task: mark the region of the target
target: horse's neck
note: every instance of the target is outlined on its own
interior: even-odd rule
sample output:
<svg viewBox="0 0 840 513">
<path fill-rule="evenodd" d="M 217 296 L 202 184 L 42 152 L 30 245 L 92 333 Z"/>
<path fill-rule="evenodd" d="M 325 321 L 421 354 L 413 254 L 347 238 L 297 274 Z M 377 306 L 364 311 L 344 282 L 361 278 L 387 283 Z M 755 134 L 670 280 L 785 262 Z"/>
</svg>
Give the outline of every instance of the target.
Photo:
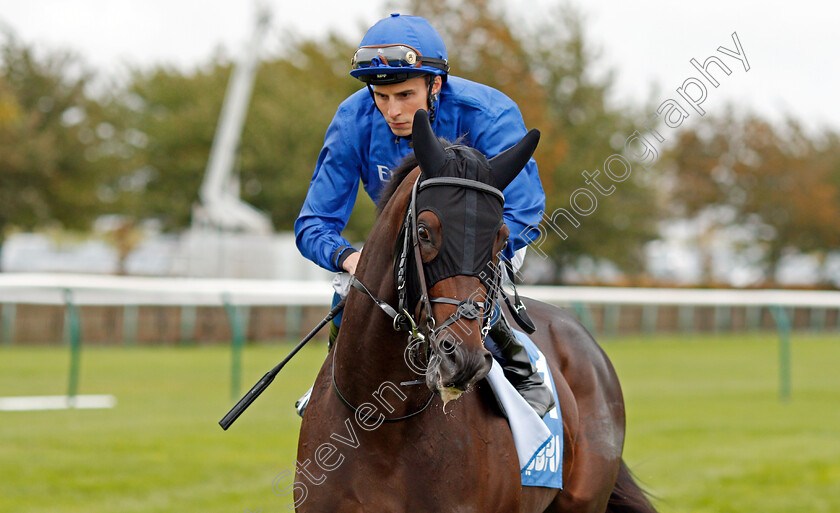
<svg viewBox="0 0 840 513">
<path fill-rule="evenodd" d="M 353 404 L 370 403 L 387 389 L 389 402 L 394 409 L 393 416 L 403 415 L 411 409 L 416 409 L 420 394 L 428 399 L 428 390 L 422 386 L 401 386 L 402 382 L 419 380 L 424 377 L 411 370 L 403 357 L 407 342 L 407 333 L 393 330 L 393 322 L 368 295 L 353 288 L 348 298 L 335 350 L 335 378 L 342 394 Z M 378 298 L 396 307 L 396 294 L 388 255 L 364 255 L 364 263 L 360 262 L 357 278 Z"/>
<path fill-rule="evenodd" d="M 371 298 L 359 290 L 352 289 L 348 297 L 337 342 L 335 372 L 336 380 L 345 387 L 349 396 L 358 401 L 369 401 L 371 393 L 377 390 L 386 382 L 398 384 L 405 381 L 415 381 L 424 377 L 411 370 L 404 357 L 408 334 L 393 330 L 393 320 L 381 310 Z M 397 293 L 393 277 L 394 245 L 408 204 L 411 187 L 419 174 L 419 169 L 415 169 L 399 186 L 378 218 L 368 238 L 358 264 L 356 277 L 363 284 L 379 299 L 397 308 Z M 411 394 L 421 396 L 425 394 L 414 391 L 425 387 L 410 387 Z M 415 402 L 409 397 L 408 408 Z"/>
<path fill-rule="evenodd" d="M 375 361 L 384 360 L 390 363 L 405 339 L 405 334 L 397 332 L 393 329 L 392 321 L 366 293 L 353 289 L 350 293 L 342 320 L 340 335 L 346 346 L 352 346 L 352 351 L 346 351 L 345 355 L 351 354 L 358 359 L 364 358 L 365 366 Z M 362 256 L 356 277 L 361 283 L 367 287 L 376 298 L 386 302 L 395 307 L 397 302 L 396 292 L 391 271 L 392 262 L 390 253 L 370 253 Z"/>
</svg>

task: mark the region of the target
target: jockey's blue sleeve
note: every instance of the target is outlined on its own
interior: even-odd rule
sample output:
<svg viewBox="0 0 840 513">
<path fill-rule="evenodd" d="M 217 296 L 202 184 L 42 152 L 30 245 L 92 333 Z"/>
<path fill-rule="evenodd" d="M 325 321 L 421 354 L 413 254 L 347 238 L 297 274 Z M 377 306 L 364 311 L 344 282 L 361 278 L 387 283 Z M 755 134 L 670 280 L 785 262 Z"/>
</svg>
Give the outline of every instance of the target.
<svg viewBox="0 0 840 513">
<path fill-rule="evenodd" d="M 510 260 L 515 251 L 536 240 L 539 236 L 538 225 L 545 207 L 545 197 L 535 160 L 531 158 L 525 168 L 503 191 L 505 197 L 504 220 L 510 231 L 509 244 L 503 255 Z M 487 155 L 494 156 L 518 143 L 527 132 L 521 114 L 515 104 L 510 100 L 510 106 L 500 112 L 492 122 L 482 130 L 475 132 L 473 145 Z"/>
<path fill-rule="evenodd" d="M 341 234 L 349 219 L 355 203 L 358 186 L 360 180 L 359 161 L 354 156 L 354 149 L 348 147 L 348 141 L 354 140 L 344 136 L 344 125 L 337 115 L 327 129 L 324 145 L 320 153 L 307 196 L 299 216 L 295 223 L 296 244 L 302 255 L 328 270 L 335 272 L 341 272 L 338 263 L 343 254 L 353 250 L 351 244 Z"/>
<path fill-rule="evenodd" d="M 537 240 L 540 234 L 538 227 L 545 207 L 545 197 L 539 177 L 535 160 L 532 157 L 523 172 L 505 189 L 505 203 L 504 220 L 510 231 L 509 244 L 503 255 L 512 262 L 514 252 Z M 509 201 L 514 204 L 509 207 Z"/>
</svg>

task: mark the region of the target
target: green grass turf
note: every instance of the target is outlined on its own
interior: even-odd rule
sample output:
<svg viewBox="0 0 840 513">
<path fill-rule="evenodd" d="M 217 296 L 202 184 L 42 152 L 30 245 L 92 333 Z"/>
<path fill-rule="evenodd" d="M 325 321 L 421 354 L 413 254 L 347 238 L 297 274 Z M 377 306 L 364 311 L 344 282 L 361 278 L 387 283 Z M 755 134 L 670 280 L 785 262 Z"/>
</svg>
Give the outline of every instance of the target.
<svg viewBox="0 0 840 513">
<path fill-rule="evenodd" d="M 283 511 L 290 500 L 272 493 L 274 477 L 293 468 L 299 423 L 291 404 L 309 386 L 325 355 L 324 345 L 314 345 L 303 350 L 227 433 L 216 424 L 230 407 L 230 350 L 220 347 L 158 348 L 84 348 L 79 393 L 110 393 L 119 398 L 116 409 L 37 412 L 0 412 L 0 512 L 204 512 Z M 788 403 L 778 401 L 778 350 L 776 337 L 769 335 L 623 338 L 603 342 L 617 369 L 627 401 L 628 423 L 625 458 L 642 483 L 658 497 L 656 503 L 661 512 L 840 512 L 840 336 L 794 334 L 792 356 L 793 394 Z M 66 388 L 69 353 L 67 348 L 0 348 L 0 396 L 63 394 Z M 242 393 L 290 350 L 291 345 L 249 345 L 244 352 Z"/>
<path fill-rule="evenodd" d="M 840 512 L 840 335 L 811 336 L 795 333 L 792 340 L 792 396 L 788 402 L 779 401 L 779 340 L 772 335 L 755 336 L 733 335 L 710 337 L 630 339 L 604 344 L 623 384 L 628 413 L 625 458 L 642 482 L 660 499 L 657 504 L 661 512 Z"/>
</svg>

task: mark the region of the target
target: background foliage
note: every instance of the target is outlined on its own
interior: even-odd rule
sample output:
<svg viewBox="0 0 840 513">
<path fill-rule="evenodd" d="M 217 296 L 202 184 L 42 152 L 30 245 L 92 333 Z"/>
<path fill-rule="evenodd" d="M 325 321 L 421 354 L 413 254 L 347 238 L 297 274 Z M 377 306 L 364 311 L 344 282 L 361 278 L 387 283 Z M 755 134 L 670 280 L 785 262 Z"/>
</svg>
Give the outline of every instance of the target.
<svg viewBox="0 0 840 513">
<path fill-rule="evenodd" d="M 112 83 L 87 68 L 81 58 L 58 51 L 39 52 L 6 34 L 0 49 L 0 240 L 11 231 L 51 228 L 85 229 L 102 214 L 118 214 L 128 225 L 152 218 L 173 234 L 189 226 L 233 63 L 219 54 L 195 70 L 160 67 L 133 70 L 119 83 Z M 632 178 L 617 185 L 617 193 L 599 197 L 597 210 L 568 232 L 568 239 L 550 235 L 544 246 L 553 264 L 551 281 L 562 282 L 565 269 L 606 262 L 644 281 L 644 244 L 658 237 L 663 222 L 701 217 L 711 219 L 704 238 L 738 228 L 743 250 L 755 253 L 766 282 L 772 284 L 781 258 L 793 254 L 813 254 L 822 262 L 840 249 L 840 139 L 835 132 L 807 133 L 794 118 L 778 127 L 756 114 L 728 111 L 681 128 L 678 137 L 653 169 L 634 166 Z M 586 18 L 569 6 L 559 6 L 539 24 L 525 24 L 490 0 L 447 0 L 433 3 L 403 0 L 397 8 L 428 17 L 447 40 L 453 73 L 500 89 L 520 104 L 527 126 L 539 128 L 544 134 L 536 155 L 547 199 L 546 212 L 569 207 L 571 193 L 586 184 L 581 172 L 600 170 L 606 157 L 622 150 L 625 139 L 644 122 L 645 105 L 618 105 L 612 102 L 614 78 L 585 31 Z M 361 86 L 348 75 L 348 60 L 357 43 L 334 35 L 316 40 L 287 37 L 282 51 L 265 59 L 259 69 L 237 161 L 244 200 L 269 213 L 277 231 L 290 231 L 304 199 L 325 130 L 340 102 Z M 346 233 L 351 240 L 364 240 L 374 215 L 373 205 L 363 192 Z M 712 281 L 708 259 L 703 283 Z"/>
</svg>

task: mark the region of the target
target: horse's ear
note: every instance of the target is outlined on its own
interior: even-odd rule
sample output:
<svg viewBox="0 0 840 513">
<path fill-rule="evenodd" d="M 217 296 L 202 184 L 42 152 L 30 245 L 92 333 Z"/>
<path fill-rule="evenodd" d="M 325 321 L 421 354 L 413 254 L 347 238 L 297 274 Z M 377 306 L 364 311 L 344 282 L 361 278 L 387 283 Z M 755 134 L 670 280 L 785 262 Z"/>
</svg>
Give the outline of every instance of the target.
<svg viewBox="0 0 840 513">
<path fill-rule="evenodd" d="M 420 108 L 415 114 L 412 127 L 412 140 L 415 153 L 421 169 L 427 177 L 431 177 L 437 174 L 444 164 L 446 159 L 445 149 L 433 132 L 430 124 L 427 112 Z"/>
<path fill-rule="evenodd" d="M 497 185 L 500 190 L 504 190 L 523 169 L 533 154 L 536 148 L 540 138 L 540 133 L 537 129 L 532 129 L 515 145 L 494 157 L 489 160 Z"/>
</svg>

